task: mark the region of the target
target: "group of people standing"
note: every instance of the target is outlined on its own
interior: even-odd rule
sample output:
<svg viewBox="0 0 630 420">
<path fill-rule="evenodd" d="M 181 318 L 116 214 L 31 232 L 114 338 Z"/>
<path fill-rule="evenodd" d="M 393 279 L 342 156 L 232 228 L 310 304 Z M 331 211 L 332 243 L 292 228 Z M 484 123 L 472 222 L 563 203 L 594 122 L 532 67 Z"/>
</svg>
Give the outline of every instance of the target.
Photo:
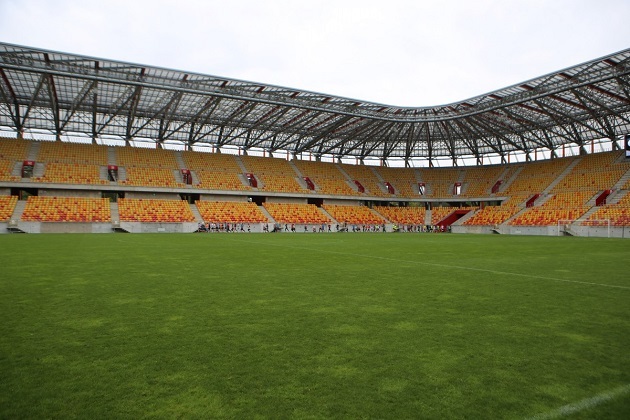
<svg viewBox="0 0 630 420">
<path fill-rule="evenodd" d="M 313 225 L 309 224 L 299 225 L 286 223 L 284 224 L 275 223 L 270 225 L 266 223 L 262 225 L 262 231 L 266 233 L 271 232 L 311 232 L 315 233 L 330 232 L 387 232 L 386 224 L 363 224 L 365 225 L 341 223 L 333 225 L 329 224 Z M 242 223 L 218 223 L 210 222 L 206 223 L 200 222 L 198 226 L 197 232 L 252 232 L 251 224 Z M 394 224 L 390 227 L 392 232 L 416 232 L 420 233 L 425 232 L 430 233 L 451 232 L 450 226 L 436 225 L 402 225 Z"/>
<path fill-rule="evenodd" d="M 197 232 L 251 232 L 251 225 L 249 224 L 245 225 L 244 223 L 219 223 L 209 222 L 207 223 L 199 222 Z"/>
</svg>

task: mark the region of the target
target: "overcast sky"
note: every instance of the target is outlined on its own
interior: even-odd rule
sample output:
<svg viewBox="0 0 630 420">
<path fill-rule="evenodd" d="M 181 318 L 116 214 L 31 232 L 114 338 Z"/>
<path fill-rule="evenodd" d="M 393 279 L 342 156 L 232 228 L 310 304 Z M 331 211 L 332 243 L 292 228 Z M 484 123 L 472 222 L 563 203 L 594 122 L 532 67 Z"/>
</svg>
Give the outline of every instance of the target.
<svg viewBox="0 0 630 420">
<path fill-rule="evenodd" d="M 622 50 L 630 47 L 630 0 L 380 0 L 313 0 L 309 2 L 294 0 L 0 0 L 0 41 L 64 52 L 283 86 L 397 106 L 431 106 L 460 101 Z"/>
</svg>

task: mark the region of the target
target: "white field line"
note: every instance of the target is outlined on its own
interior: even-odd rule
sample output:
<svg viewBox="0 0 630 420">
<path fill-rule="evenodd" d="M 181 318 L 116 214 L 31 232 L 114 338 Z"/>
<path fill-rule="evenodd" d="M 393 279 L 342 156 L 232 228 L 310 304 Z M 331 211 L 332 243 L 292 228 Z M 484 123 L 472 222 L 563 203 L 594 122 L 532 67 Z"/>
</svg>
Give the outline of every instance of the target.
<svg viewBox="0 0 630 420">
<path fill-rule="evenodd" d="M 630 384 L 619 387 L 573 403 L 565 405 L 552 411 L 531 417 L 527 420 L 544 420 L 555 419 L 568 416 L 572 414 L 592 408 L 603 403 L 625 395 L 630 394 Z"/>
<path fill-rule="evenodd" d="M 460 266 L 451 264 L 441 264 L 415 260 L 406 260 L 388 257 L 350 253 L 346 252 L 312 248 L 289 245 L 277 244 L 273 244 L 256 241 L 241 240 L 234 238 L 230 238 L 231 241 L 250 243 L 254 244 L 306 250 L 312 252 L 319 252 L 357 257 L 361 258 L 378 259 L 392 262 L 413 264 L 445 268 L 456 269 L 489 273 L 502 275 L 519 277 L 570 283 L 621 289 L 630 290 L 630 286 L 614 285 L 608 284 L 565 279 L 521 273 L 508 272 L 481 268 Z"/>
</svg>

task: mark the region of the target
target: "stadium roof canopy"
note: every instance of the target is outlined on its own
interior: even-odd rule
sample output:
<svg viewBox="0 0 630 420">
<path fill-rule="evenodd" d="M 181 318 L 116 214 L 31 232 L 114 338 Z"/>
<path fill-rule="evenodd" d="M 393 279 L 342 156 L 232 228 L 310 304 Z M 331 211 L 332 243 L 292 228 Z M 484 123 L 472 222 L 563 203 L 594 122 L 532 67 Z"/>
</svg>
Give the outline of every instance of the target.
<svg viewBox="0 0 630 420">
<path fill-rule="evenodd" d="M 287 151 L 293 154 L 310 153 L 321 156 L 391 159 L 426 159 L 472 157 L 480 163 L 485 155 L 501 156 L 502 162 L 508 153 L 528 153 L 545 148 L 554 156 L 557 149 L 565 144 L 583 148 L 591 139 L 615 139 L 630 131 L 630 49 L 456 103 L 418 108 L 392 106 L 258 83 L 0 43 L 0 127 L 8 127 L 19 133 L 29 130 L 46 131 L 58 136 L 79 135 L 93 138 L 112 137 L 126 140 L 141 139 L 160 143 L 173 141 L 188 145 L 206 143 L 218 147 L 234 146 L 244 149 L 258 148 L 269 152 Z"/>
</svg>

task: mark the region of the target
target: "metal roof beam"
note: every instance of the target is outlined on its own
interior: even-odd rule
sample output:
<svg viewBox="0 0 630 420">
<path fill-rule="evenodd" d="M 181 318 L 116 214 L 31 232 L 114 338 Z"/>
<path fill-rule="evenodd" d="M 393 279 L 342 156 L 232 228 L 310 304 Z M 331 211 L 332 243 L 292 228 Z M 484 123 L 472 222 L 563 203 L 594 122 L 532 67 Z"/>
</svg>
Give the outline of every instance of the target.
<svg viewBox="0 0 630 420">
<path fill-rule="evenodd" d="M 96 132 L 97 136 L 101 134 L 113 119 L 120 115 L 122 111 L 132 100 L 134 96 L 135 90 L 133 87 L 129 87 L 119 95 L 116 100 L 112 103 L 107 112 L 99 114 L 105 117 L 105 121 L 97 128 Z M 127 136 L 128 141 L 131 137 Z M 129 120 L 126 125 L 129 126 Z"/>
<path fill-rule="evenodd" d="M 86 104 L 86 101 L 90 99 L 90 95 L 96 90 L 97 86 L 97 82 L 93 81 L 88 81 L 83 84 L 83 87 L 79 93 L 78 97 L 75 98 L 71 106 L 64 119 L 60 123 L 60 130 L 63 131 L 68 124 L 72 119 L 78 109 L 82 106 Z"/>
<path fill-rule="evenodd" d="M 4 103 L 6 103 L 10 114 L 11 119 L 16 127 L 19 134 L 22 130 L 21 123 L 19 116 L 20 112 L 19 104 L 16 97 L 11 83 L 2 68 L 0 68 L 0 79 L 2 79 L 3 84 L 0 84 L 0 93 L 2 96 Z M 8 95 L 5 91 L 5 87 L 8 91 Z"/>
</svg>

